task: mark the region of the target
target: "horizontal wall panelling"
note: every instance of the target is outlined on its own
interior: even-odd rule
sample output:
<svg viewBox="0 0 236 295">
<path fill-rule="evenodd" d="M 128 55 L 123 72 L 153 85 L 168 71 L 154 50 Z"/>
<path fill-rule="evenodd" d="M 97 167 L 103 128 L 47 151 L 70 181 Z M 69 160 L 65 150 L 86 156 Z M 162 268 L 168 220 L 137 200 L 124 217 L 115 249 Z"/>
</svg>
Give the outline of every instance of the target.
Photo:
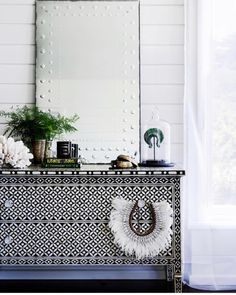
<svg viewBox="0 0 236 295">
<path fill-rule="evenodd" d="M 141 5 L 176 5 L 182 5 L 184 4 L 184 0 L 140 0 Z M 35 4 L 35 0 L 0 0 L 0 5 L 3 4 L 9 4 L 20 5 L 31 4 Z"/>
<path fill-rule="evenodd" d="M 162 45 L 164 46 L 156 45 L 143 45 L 141 48 L 141 61 L 143 65 L 147 64 L 152 65 L 156 64 L 163 65 L 161 64 L 176 65 L 183 65 L 184 63 L 184 49 L 183 45 Z"/>
<path fill-rule="evenodd" d="M 35 74 L 34 76 L 35 67 L 32 65 L 0 65 L 0 84 L 34 84 L 35 80 Z"/>
<path fill-rule="evenodd" d="M 33 5 L 35 4 L 35 0 L 0 0 L 0 5 L 5 5 L 3 4 L 7 5 L 5 4 L 10 5 L 8 4 L 16 6 L 21 5 Z"/>
<path fill-rule="evenodd" d="M 159 85 L 155 84 L 153 85 L 149 84 L 151 85 L 143 85 L 141 94 L 143 105 L 144 103 L 153 104 L 179 104 L 183 103 L 183 96 L 184 88 L 182 84 L 178 85 Z"/>
<path fill-rule="evenodd" d="M 171 147 L 171 161 L 175 163 L 179 163 L 181 166 L 183 162 L 183 144 L 172 144 Z"/>
<path fill-rule="evenodd" d="M 141 5 L 156 5 L 160 6 L 163 5 L 167 6 L 170 5 L 170 6 L 177 5 L 181 5 L 181 7 L 184 3 L 184 0 L 140 0 Z"/>
<path fill-rule="evenodd" d="M 161 45 L 183 45 L 184 43 L 184 26 L 182 25 L 154 25 L 156 26 L 150 25 L 143 25 L 141 28 L 141 43 L 147 45 L 147 44 L 152 45 L 150 44 Z"/>
<path fill-rule="evenodd" d="M 171 143 L 176 144 L 182 144 L 183 142 L 183 124 L 172 124 L 171 127 Z"/>
<path fill-rule="evenodd" d="M 34 65 L 35 63 L 35 46 L 33 45 L 0 45 L 0 64 L 23 64 Z"/>
<path fill-rule="evenodd" d="M 35 88 L 35 84 L 10 84 L 12 85 L 6 84 L 0 84 L 1 104 L 9 103 L 12 104 L 23 103 L 27 104 L 28 103 L 34 103 Z"/>
<path fill-rule="evenodd" d="M 1 44 L 16 45 L 24 45 L 35 44 L 35 25 L 31 24 L 0 24 L 0 37 L 1 35 L 0 42 L 0 46 Z M 32 8 L 33 10 L 33 5 Z"/>
<path fill-rule="evenodd" d="M 34 9 L 32 9 L 32 5 L 1 5 L 0 8 L 0 23 L 19 24 L 34 24 L 35 22 L 35 16 Z"/>
<path fill-rule="evenodd" d="M 184 82 L 184 67 L 181 65 L 145 65 L 141 66 L 141 82 L 144 84 L 183 84 Z"/>
<path fill-rule="evenodd" d="M 149 8 L 151 7 L 146 5 L 142 7 L 140 14 L 140 19 L 141 25 L 144 24 L 153 24 L 151 25 L 160 24 L 162 25 L 167 24 L 181 24 L 181 26 L 184 22 L 184 14 L 183 16 L 184 11 L 182 6 L 161 6 L 155 5 L 157 6 L 152 6 L 152 9 Z"/>
</svg>

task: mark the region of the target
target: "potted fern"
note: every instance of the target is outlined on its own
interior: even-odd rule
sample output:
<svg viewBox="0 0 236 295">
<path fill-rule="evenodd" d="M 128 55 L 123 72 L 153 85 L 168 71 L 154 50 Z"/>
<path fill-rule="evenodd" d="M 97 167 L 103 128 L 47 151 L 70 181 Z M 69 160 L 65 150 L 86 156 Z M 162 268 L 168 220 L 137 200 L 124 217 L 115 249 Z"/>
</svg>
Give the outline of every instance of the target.
<svg viewBox="0 0 236 295">
<path fill-rule="evenodd" d="M 6 135 L 16 137 L 22 140 L 32 151 L 34 155 L 35 163 L 41 163 L 44 157 L 46 143 L 50 144 L 50 142 L 58 136 L 64 133 L 76 131 L 77 129 L 72 125 L 79 119 L 79 115 L 75 115 L 71 117 L 66 117 L 62 115 L 58 114 L 54 114 L 40 110 L 37 106 L 27 107 L 29 106 L 25 106 L 17 109 L 11 112 L 0 111 L 0 116 L 3 116 L 7 118 L 7 127 L 4 133 Z"/>
</svg>

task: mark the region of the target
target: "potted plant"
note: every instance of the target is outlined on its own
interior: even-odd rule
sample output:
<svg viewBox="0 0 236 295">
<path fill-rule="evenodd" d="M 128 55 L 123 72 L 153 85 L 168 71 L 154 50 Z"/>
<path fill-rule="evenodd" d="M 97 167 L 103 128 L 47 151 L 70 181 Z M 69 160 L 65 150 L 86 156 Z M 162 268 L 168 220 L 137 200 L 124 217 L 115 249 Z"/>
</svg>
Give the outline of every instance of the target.
<svg viewBox="0 0 236 295">
<path fill-rule="evenodd" d="M 36 106 L 29 107 L 25 106 L 14 111 L 10 112 L 1 111 L 0 116 L 4 116 L 8 119 L 7 122 L 7 127 L 4 133 L 9 136 L 17 137 L 23 141 L 32 151 L 34 155 L 36 162 L 42 162 L 44 155 L 46 143 L 51 141 L 57 136 L 63 133 L 75 131 L 77 130 L 72 124 L 76 122 L 79 118 L 79 116 L 75 115 L 71 117 L 66 117 L 62 115 L 58 114 L 53 114 L 49 112 L 45 112 L 41 110 Z"/>
<path fill-rule="evenodd" d="M 58 113 L 57 114 L 53 114 L 48 112 L 42 112 L 41 110 L 41 120 L 42 124 L 45 134 L 46 145 L 45 150 L 45 157 L 51 157 L 51 148 L 53 139 L 62 134 L 72 132 L 77 130 L 72 124 L 76 122 L 79 118 L 79 116 L 75 115 L 71 117 L 66 117 Z"/>
</svg>

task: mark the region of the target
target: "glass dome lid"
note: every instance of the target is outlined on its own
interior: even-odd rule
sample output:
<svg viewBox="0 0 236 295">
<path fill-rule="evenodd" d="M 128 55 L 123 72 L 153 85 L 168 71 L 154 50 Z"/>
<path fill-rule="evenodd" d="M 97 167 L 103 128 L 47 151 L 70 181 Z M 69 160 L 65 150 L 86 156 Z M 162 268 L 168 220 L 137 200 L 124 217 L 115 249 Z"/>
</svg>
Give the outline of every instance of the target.
<svg viewBox="0 0 236 295">
<path fill-rule="evenodd" d="M 146 120 L 143 125 L 142 129 L 141 140 L 141 149 L 142 161 L 141 166 L 165 167 L 171 167 L 175 165 L 170 162 L 170 124 L 164 120 L 160 120 L 159 115 L 156 109 L 152 111 L 151 118 Z"/>
</svg>

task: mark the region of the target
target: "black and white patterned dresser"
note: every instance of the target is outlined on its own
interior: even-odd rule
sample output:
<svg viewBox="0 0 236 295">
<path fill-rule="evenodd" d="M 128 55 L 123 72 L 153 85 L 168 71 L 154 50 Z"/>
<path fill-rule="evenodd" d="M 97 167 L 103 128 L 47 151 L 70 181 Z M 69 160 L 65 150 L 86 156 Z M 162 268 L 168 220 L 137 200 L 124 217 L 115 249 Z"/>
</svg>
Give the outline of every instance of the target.
<svg viewBox="0 0 236 295">
<path fill-rule="evenodd" d="M 174 280 L 176 292 L 181 292 L 182 288 L 181 279 L 181 244 L 180 211 L 180 184 L 181 178 L 184 174 L 184 170 L 174 169 L 163 169 L 141 168 L 133 170 L 109 170 L 108 166 L 102 165 L 86 165 L 81 169 L 53 169 L 31 168 L 23 170 L 0 170 L 0 267 L 32 267 L 36 269 L 46 266 L 60 265 L 64 267 L 82 265 L 161 265 L 166 267 L 168 280 Z M 172 206 L 174 215 L 172 244 L 168 249 L 160 253 L 158 257 L 147 259 L 138 260 L 133 256 L 126 256 L 114 243 L 114 238 L 108 225 L 111 209 L 111 200 L 118 196 L 128 200 L 137 200 L 141 199 L 153 202 L 165 200 Z M 144 228 L 149 226 L 149 212 L 143 207 L 142 218 Z"/>
</svg>

